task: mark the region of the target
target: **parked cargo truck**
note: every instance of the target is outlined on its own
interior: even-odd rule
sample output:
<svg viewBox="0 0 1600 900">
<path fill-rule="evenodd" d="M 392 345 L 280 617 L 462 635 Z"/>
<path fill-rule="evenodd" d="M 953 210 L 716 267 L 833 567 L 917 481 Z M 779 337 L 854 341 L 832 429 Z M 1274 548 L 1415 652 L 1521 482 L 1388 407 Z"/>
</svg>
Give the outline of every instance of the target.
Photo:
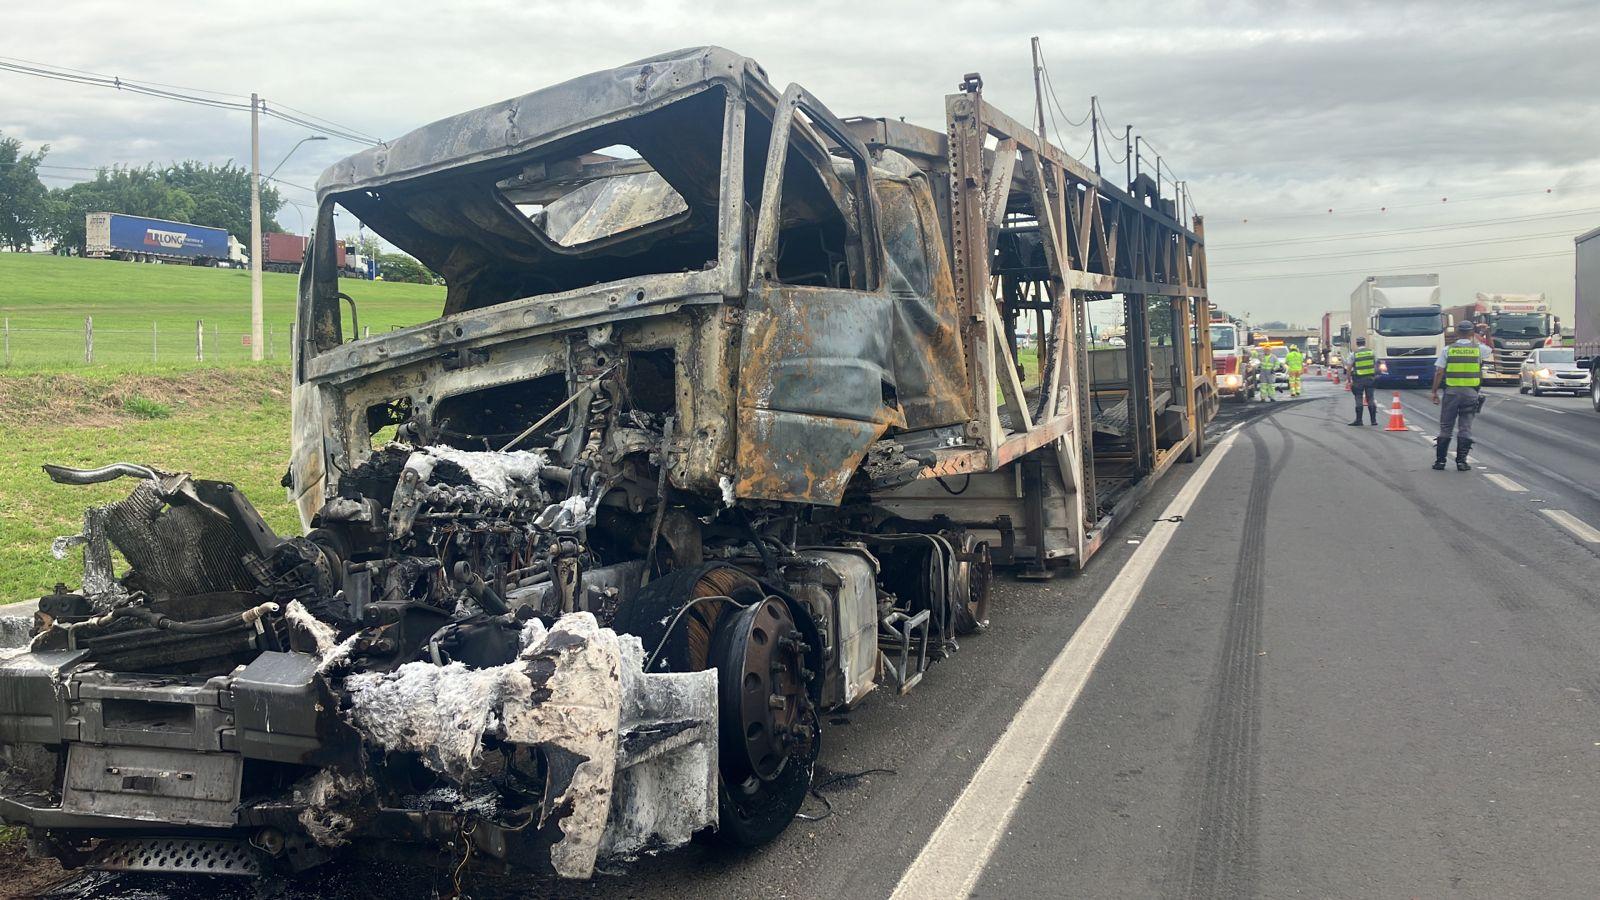
<svg viewBox="0 0 1600 900">
<path fill-rule="evenodd" d="M 277 536 L 232 485 L 131 464 L 48 471 L 69 484 L 133 478 L 133 495 L 85 517 L 83 586 L 42 597 L 32 648 L 0 661 L 0 817 L 28 829 L 30 849 L 75 865 L 228 874 L 302 870 L 355 846 L 458 865 L 470 856 L 588 878 L 598 862 L 672 848 L 709 829 L 732 845 L 758 845 L 787 828 L 808 792 L 828 716 L 878 687 L 903 694 L 987 621 L 991 564 L 1038 576 L 1087 563 L 1165 471 L 1204 452 L 1204 426 L 1215 410 L 1202 223 L 1181 224 L 1149 175 L 1118 188 L 986 100 L 976 74 L 946 99 L 946 131 L 886 118 L 841 120 L 799 85 L 778 91 L 752 59 L 699 47 L 600 72 L 438 122 L 337 163 L 318 180 L 318 223 L 299 285 L 288 488 L 307 533 Z M 362 339 L 338 281 L 337 207 L 442 276 L 448 289 L 437 320 Z M 1090 303 L 1122 303 L 1126 347 L 1091 351 L 1080 328 Z M 1032 330 L 1042 368 L 1021 381 L 1017 333 Z M 619 143 L 638 152 L 624 165 L 585 157 Z"/>
<path fill-rule="evenodd" d="M 301 269 L 308 241 L 308 237 L 287 233 L 269 233 L 263 234 L 263 270 L 297 275 Z M 338 241 L 336 245 L 337 267 L 342 276 L 366 279 L 374 277 L 374 268 L 371 260 L 359 254 L 348 253 L 344 241 Z"/>
<path fill-rule="evenodd" d="M 1434 362 L 1444 345 L 1445 320 L 1440 303 L 1439 277 L 1433 274 L 1367 276 L 1351 295 L 1350 319 L 1352 335 L 1366 338 L 1367 348 L 1373 350 L 1378 361 L 1377 383 L 1381 385 L 1427 385 L 1431 383 Z"/>
<path fill-rule="evenodd" d="M 219 267 L 242 267 L 249 264 L 244 247 L 223 229 L 178 222 L 106 212 L 93 212 L 86 215 L 85 256 L 93 258 L 105 258 L 128 261 L 177 263 Z"/>
<path fill-rule="evenodd" d="M 1523 362 L 1532 350 L 1542 347 L 1547 339 L 1559 329 L 1561 323 L 1552 314 L 1544 294 L 1511 294 L 1478 292 L 1473 303 L 1444 309 L 1447 323 L 1467 321 L 1488 326 L 1490 339 L 1494 350 L 1493 363 L 1484 370 L 1484 382 L 1496 384 L 1518 383 Z"/>
<path fill-rule="evenodd" d="M 1590 387 L 1592 405 L 1596 412 L 1600 412 L 1600 227 L 1579 236 L 1575 239 L 1575 352 L 1580 363 L 1591 372 Z"/>
</svg>

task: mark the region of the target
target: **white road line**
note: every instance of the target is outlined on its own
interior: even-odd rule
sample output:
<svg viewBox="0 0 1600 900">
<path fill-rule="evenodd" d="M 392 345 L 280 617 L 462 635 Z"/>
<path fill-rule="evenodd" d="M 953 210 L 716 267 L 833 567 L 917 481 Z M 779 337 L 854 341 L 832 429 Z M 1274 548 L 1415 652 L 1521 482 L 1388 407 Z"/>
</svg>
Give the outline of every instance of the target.
<svg viewBox="0 0 1600 900">
<path fill-rule="evenodd" d="M 1539 404 L 1529 403 L 1530 407 L 1554 414 L 1564 415 L 1568 413 L 1563 410 L 1556 409 Z"/>
<path fill-rule="evenodd" d="M 1422 433 L 1423 430 L 1419 427 L 1415 425 L 1407 424 L 1409 429 L 1415 432 Z"/>
<path fill-rule="evenodd" d="M 1161 520 L 1186 514 L 1238 436 L 1232 433 L 1212 449 L 1198 469 L 1170 503 L 1043 676 L 918 855 L 907 868 L 892 895 L 895 900 L 936 900 L 968 897 L 1005 831 L 1031 780 L 1106 649 L 1114 637 L 1177 529 Z"/>
<path fill-rule="evenodd" d="M 1528 490 L 1516 482 L 1505 476 L 1497 474 L 1484 474 L 1485 478 L 1503 489 L 1510 492 L 1525 492 Z"/>
<path fill-rule="evenodd" d="M 1540 509 L 1542 513 L 1571 533 L 1580 540 L 1591 543 L 1600 543 L 1600 532 L 1570 513 L 1562 510 L 1550 509 Z"/>
</svg>

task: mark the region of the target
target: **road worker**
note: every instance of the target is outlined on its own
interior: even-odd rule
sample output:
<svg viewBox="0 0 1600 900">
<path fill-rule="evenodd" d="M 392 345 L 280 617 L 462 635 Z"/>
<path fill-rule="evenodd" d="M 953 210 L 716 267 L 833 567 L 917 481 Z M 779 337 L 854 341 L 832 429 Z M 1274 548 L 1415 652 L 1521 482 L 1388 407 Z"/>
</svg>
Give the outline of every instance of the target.
<svg viewBox="0 0 1600 900">
<path fill-rule="evenodd" d="M 1299 397 L 1301 393 L 1302 374 L 1305 368 L 1306 357 L 1298 347 L 1291 346 L 1286 354 L 1285 365 L 1287 370 L 1289 394 L 1292 397 Z"/>
<path fill-rule="evenodd" d="M 1467 458 L 1473 444 L 1471 432 L 1472 423 L 1480 407 L 1479 398 L 1483 366 L 1492 359 L 1492 351 L 1476 340 L 1472 323 L 1464 322 L 1457 325 L 1455 332 L 1456 340 L 1445 347 L 1436 359 L 1430 399 L 1436 405 L 1441 403 L 1439 390 L 1442 381 L 1445 388 L 1440 414 L 1440 429 L 1436 439 L 1436 458 L 1432 466 L 1434 470 L 1444 470 L 1449 444 L 1453 434 L 1457 440 L 1456 467 L 1459 471 L 1471 470 Z"/>
<path fill-rule="evenodd" d="M 1362 411 L 1364 405 L 1370 417 L 1370 425 L 1377 426 L 1377 415 L 1373 399 L 1375 379 L 1377 372 L 1377 362 L 1375 352 L 1366 348 L 1366 339 L 1358 336 L 1355 340 L 1355 349 L 1346 359 L 1346 367 L 1350 381 L 1350 387 L 1355 403 L 1355 419 L 1348 425 L 1357 426 L 1362 425 Z"/>
<path fill-rule="evenodd" d="M 1268 350 L 1263 350 L 1260 356 L 1260 399 L 1264 401 L 1275 401 L 1275 391 L 1276 371 L 1280 364 L 1276 357 Z"/>
</svg>

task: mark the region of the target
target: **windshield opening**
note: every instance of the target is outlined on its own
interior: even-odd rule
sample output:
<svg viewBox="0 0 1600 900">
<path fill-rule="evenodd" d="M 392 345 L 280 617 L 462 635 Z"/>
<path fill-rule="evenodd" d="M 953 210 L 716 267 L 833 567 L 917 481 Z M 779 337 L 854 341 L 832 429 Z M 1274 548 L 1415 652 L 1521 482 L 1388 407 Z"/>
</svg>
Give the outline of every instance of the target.
<svg viewBox="0 0 1600 900">
<path fill-rule="evenodd" d="M 443 280 L 447 294 L 440 315 L 450 315 L 529 297 L 570 291 L 642 276 L 718 269 L 724 135 L 735 109 L 723 87 L 714 86 L 664 106 L 530 148 L 516 155 L 477 165 L 465 165 L 368 190 L 351 191 L 331 197 L 385 241 Z"/>
<path fill-rule="evenodd" d="M 1538 359 L 1541 363 L 1550 364 L 1573 364 L 1575 360 L 1575 352 L 1571 349 L 1551 349 L 1539 351 Z"/>
<path fill-rule="evenodd" d="M 1379 334 L 1387 337 L 1430 336 L 1441 334 L 1443 330 L 1443 316 L 1439 313 L 1407 314 L 1378 313 L 1376 329 Z"/>
<path fill-rule="evenodd" d="M 1513 338 L 1533 338 L 1547 336 L 1547 317 L 1542 314 L 1503 314 L 1495 318 L 1493 332 L 1495 336 Z"/>
<path fill-rule="evenodd" d="M 1212 325 L 1210 329 L 1211 339 L 1212 350 L 1236 350 L 1236 331 L 1233 327 Z"/>
</svg>

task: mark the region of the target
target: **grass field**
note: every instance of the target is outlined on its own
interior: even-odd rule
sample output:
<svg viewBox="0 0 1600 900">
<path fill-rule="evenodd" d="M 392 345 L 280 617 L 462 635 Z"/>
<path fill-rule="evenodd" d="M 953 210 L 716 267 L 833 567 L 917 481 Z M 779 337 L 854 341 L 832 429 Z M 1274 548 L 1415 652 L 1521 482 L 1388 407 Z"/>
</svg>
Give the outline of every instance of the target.
<svg viewBox="0 0 1600 900">
<path fill-rule="evenodd" d="M 133 485 L 126 480 L 91 486 L 54 485 L 40 468 L 43 462 L 89 468 L 124 460 L 236 483 L 279 533 L 299 533 L 298 517 L 278 483 L 287 465 L 289 425 L 288 387 L 284 372 L 276 367 L 206 369 L 160 375 L 106 375 L 41 374 L 0 376 L 0 423 L 10 438 L 0 446 L 0 603 L 38 597 L 59 580 L 75 586 L 81 576 L 81 553 L 73 550 L 63 561 L 52 558 L 49 545 L 55 536 L 80 532 L 84 507 L 122 498 Z"/>
<path fill-rule="evenodd" d="M 95 364 L 123 370 L 139 370 L 154 366 L 195 368 L 196 321 L 206 323 L 206 365 L 226 365 L 249 361 L 250 350 L 240 339 L 250 331 L 250 292 L 248 271 L 59 257 L 45 254 L 0 253 L 0 316 L 9 320 L 11 360 L 13 370 L 67 370 L 84 368 L 85 317 L 93 316 Z M 443 306 L 444 288 L 436 286 L 343 279 L 340 288 L 356 300 L 361 323 L 376 332 L 435 318 Z M 273 338 L 267 343 L 278 363 L 287 361 L 289 325 L 293 319 L 296 275 L 263 273 L 264 314 Z"/>
</svg>

